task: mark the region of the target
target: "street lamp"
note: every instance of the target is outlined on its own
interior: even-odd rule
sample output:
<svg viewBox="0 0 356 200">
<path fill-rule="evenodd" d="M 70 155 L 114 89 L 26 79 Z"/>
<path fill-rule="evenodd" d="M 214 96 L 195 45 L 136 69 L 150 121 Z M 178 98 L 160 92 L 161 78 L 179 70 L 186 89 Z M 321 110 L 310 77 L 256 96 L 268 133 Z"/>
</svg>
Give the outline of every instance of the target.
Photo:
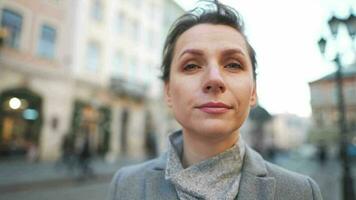
<svg viewBox="0 0 356 200">
<path fill-rule="evenodd" d="M 337 100 L 339 115 L 338 123 L 339 127 L 340 135 L 340 154 L 342 162 L 342 182 L 343 200 L 355 200 L 355 194 L 353 190 L 353 179 L 350 172 L 350 161 L 349 156 L 347 152 L 348 140 L 347 136 L 348 134 L 346 119 L 345 103 L 344 102 L 343 87 L 342 72 L 341 53 L 337 52 L 335 57 L 333 61 L 335 62 L 337 68 L 336 73 L 336 78 Z M 332 16 L 328 23 L 330 31 L 333 36 L 335 40 L 338 33 L 338 29 L 340 25 L 344 24 L 347 28 L 349 36 L 353 39 L 355 38 L 356 28 L 356 19 L 355 15 L 351 14 L 348 18 L 342 19 Z M 326 46 L 328 42 L 326 38 L 321 38 L 318 42 L 319 47 L 320 51 L 323 55 L 325 54 Z"/>
<path fill-rule="evenodd" d="M 348 18 L 344 20 L 345 25 L 346 24 L 348 32 L 352 39 L 354 39 L 356 35 L 356 16 L 353 14 L 351 14 Z"/>
</svg>

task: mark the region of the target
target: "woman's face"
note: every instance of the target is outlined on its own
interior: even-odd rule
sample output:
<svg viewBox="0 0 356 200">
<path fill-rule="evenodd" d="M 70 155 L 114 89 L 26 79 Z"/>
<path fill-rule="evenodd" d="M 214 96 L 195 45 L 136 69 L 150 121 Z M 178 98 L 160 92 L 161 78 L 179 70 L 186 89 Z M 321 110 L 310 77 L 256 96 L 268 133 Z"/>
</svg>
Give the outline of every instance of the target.
<svg viewBox="0 0 356 200">
<path fill-rule="evenodd" d="M 229 26 L 223 25 L 201 24 L 194 26 L 186 31 L 178 39 L 174 51 L 169 80 L 165 85 L 165 95 L 168 106 L 171 108 L 178 122 L 182 125 L 184 134 L 197 134 L 204 137 L 215 138 L 226 136 L 238 130 L 248 115 L 250 107 L 256 103 L 256 97 L 255 82 L 253 78 L 253 71 L 245 40 L 239 32 Z"/>
</svg>

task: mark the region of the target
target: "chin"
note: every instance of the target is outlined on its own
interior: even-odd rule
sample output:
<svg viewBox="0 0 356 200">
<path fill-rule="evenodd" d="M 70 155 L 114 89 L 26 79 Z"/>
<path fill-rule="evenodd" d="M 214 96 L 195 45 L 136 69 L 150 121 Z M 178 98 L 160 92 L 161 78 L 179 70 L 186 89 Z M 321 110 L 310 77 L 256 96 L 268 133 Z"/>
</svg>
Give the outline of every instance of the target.
<svg viewBox="0 0 356 200">
<path fill-rule="evenodd" d="M 188 118 L 176 118 L 178 122 L 181 126 L 182 126 L 184 130 L 192 134 L 196 134 L 200 137 L 214 138 L 225 137 L 237 131 L 242 123 L 238 120 L 216 119 L 211 119 L 194 118 L 196 119 Z"/>
<path fill-rule="evenodd" d="M 209 123 L 211 124 L 207 124 L 203 125 L 202 123 L 199 127 L 196 127 L 194 132 L 195 132 L 202 136 L 209 138 L 216 138 L 225 137 L 234 133 L 238 130 L 238 127 L 226 125 L 227 124 Z"/>
</svg>

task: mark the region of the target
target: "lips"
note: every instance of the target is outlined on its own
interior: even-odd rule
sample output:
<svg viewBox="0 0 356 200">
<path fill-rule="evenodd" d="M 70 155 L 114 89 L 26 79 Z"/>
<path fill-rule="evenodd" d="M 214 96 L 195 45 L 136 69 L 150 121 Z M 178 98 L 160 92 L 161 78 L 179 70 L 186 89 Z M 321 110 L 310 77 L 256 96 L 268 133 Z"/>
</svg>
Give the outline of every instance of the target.
<svg viewBox="0 0 356 200">
<path fill-rule="evenodd" d="M 221 102 L 209 102 L 204 104 L 203 104 L 197 107 L 197 108 L 203 112 L 210 114 L 222 114 L 228 112 L 231 108 L 232 110 L 232 106 L 227 105 Z"/>
</svg>

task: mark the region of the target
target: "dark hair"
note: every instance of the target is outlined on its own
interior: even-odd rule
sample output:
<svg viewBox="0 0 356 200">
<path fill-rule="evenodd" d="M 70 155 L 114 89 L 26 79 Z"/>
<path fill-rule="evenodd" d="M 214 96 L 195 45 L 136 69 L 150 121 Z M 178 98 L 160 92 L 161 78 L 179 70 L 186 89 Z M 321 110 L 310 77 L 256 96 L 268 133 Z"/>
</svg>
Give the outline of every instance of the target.
<svg viewBox="0 0 356 200">
<path fill-rule="evenodd" d="M 162 75 L 161 77 L 164 82 L 169 81 L 169 77 L 174 50 L 176 42 L 181 35 L 186 31 L 195 25 L 207 23 L 208 24 L 216 24 L 226 25 L 231 27 L 237 30 L 244 38 L 246 42 L 249 55 L 252 64 L 253 72 L 253 76 L 256 81 L 256 68 L 257 64 L 255 52 L 251 45 L 249 43 L 244 33 L 244 26 L 243 21 L 239 13 L 235 9 L 228 6 L 220 3 L 216 0 L 213 1 L 202 1 L 205 3 L 205 7 L 197 7 L 193 10 L 189 11 L 177 19 L 173 24 L 170 29 L 167 37 L 165 41 L 163 50 L 162 55 L 163 58 L 161 66 Z"/>
</svg>

